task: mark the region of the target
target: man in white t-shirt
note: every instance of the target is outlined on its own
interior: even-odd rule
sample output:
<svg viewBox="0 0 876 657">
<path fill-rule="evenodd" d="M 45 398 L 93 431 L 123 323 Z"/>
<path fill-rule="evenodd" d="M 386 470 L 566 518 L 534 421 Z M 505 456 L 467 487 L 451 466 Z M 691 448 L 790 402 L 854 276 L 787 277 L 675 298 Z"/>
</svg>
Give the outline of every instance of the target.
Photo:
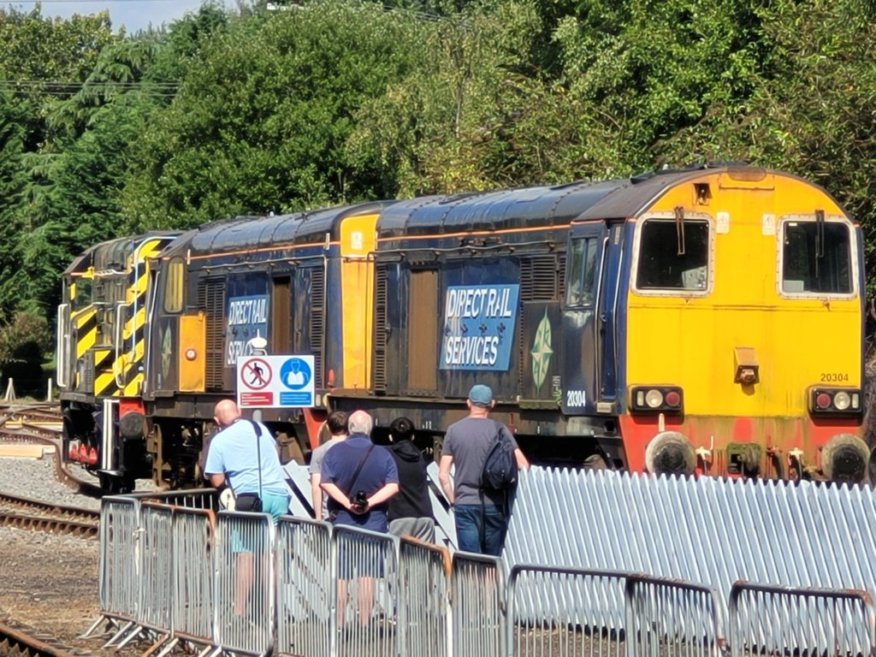
<svg viewBox="0 0 876 657">
<path fill-rule="evenodd" d="M 311 456 L 309 471 L 315 520 L 328 520 L 327 497 L 320 486 L 321 480 L 321 467 L 325 456 L 330 449 L 347 438 L 348 413 L 342 411 L 334 411 L 328 415 L 325 425 L 330 433 L 330 439 L 316 448 Z"/>
</svg>

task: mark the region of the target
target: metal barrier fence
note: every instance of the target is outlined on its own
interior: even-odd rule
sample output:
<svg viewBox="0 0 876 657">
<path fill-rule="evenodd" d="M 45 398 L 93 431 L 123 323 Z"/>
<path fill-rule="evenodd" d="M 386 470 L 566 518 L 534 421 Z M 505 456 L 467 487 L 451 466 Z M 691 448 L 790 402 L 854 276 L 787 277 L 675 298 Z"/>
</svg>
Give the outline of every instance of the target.
<svg viewBox="0 0 876 657">
<path fill-rule="evenodd" d="M 502 654 L 512 657 L 581 655 L 587 654 L 618 657 L 625 654 L 624 635 L 624 595 L 627 575 L 623 573 L 598 571 L 588 571 L 572 568 L 517 565 L 511 568 L 508 582 L 505 650 Z"/>
<path fill-rule="evenodd" d="M 172 522 L 174 507 L 150 501 L 146 501 L 141 504 L 140 511 L 141 532 L 140 541 L 140 564 L 141 580 L 139 584 L 140 598 L 138 620 L 141 627 L 150 630 L 169 633 L 173 630 L 172 617 L 174 561 Z M 131 633 L 119 646 L 124 645 L 137 634 Z"/>
<path fill-rule="evenodd" d="M 138 595 L 140 578 L 139 567 L 139 501 L 128 497 L 108 496 L 103 498 L 101 505 L 100 527 L 99 574 L 99 598 L 100 608 L 103 616 L 132 622 L 136 620 L 139 600 Z"/>
<path fill-rule="evenodd" d="M 237 653 L 261 655 L 267 653 L 273 643 L 273 629 L 275 588 L 275 578 L 273 572 L 273 528 L 271 516 L 265 513 L 223 512 L 218 513 L 216 549 L 215 618 L 214 642 L 217 647 Z"/>
<path fill-rule="evenodd" d="M 208 495 L 186 495 L 187 509 L 139 497 L 106 497 L 102 504 L 100 596 L 103 617 L 128 622 L 108 643 L 120 648 L 136 637 L 152 639 L 168 653 L 178 641 L 211 645 L 226 653 L 262 655 L 274 645 L 278 654 L 313 657 L 447 657 L 520 657 L 580 655 L 718 655 L 729 646 L 734 654 L 876 654 L 873 604 L 867 592 L 736 584 L 724 598 L 705 574 L 719 578 L 744 567 L 759 572 L 806 575 L 806 564 L 814 563 L 812 579 L 834 570 L 843 581 L 854 581 L 874 567 L 867 556 L 875 550 L 867 500 L 860 491 L 825 487 L 805 489 L 798 500 L 783 487 L 706 481 L 698 491 L 691 481 L 586 473 L 553 473 L 555 491 L 533 506 L 541 484 L 538 471 L 523 476 L 504 557 L 514 560 L 527 553 L 535 562 L 564 557 L 569 563 L 609 561 L 644 566 L 639 570 L 685 572 L 684 581 L 631 574 L 632 568 L 594 569 L 520 563 L 456 552 L 447 572 L 447 551 L 383 534 L 286 517 L 274 531 L 269 515 L 191 510 Z M 819 520 L 789 539 L 786 518 L 775 529 L 767 524 L 770 509 L 798 518 L 819 508 Z M 807 533 L 846 536 L 843 550 L 815 555 Z M 843 510 L 847 522 L 838 522 L 824 498 L 860 503 L 864 511 Z M 715 515 L 717 509 L 756 528 L 748 533 Z M 547 524 L 558 509 L 566 509 L 557 530 Z M 781 548 L 786 565 L 771 564 Z M 541 536 L 520 538 L 522 527 Z M 837 542 L 831 535 L 822 548 Z"/>
<path fill-rule="evenodd" d="M 456 657 L 490 657 L 501 654 L 503 639 L 505 590 L 504 585 L 504 572 L 501 560 L 494 557 L 456 551 L 452 558 L 450 588 L 451 616 L 448 631 L 451 636 L 452 654 Z"/>
<path fill-rule="evenodd" d="M 334 526 L 333 531 L 331 568 L 333 581 L 337 581 L 336 630 L 333 634 L 332 654 L 341 657 L 396 657 L 398 642 L 396 612 L 399 592 L 398 567 L 399 539 L 391 535 L 343 526 Z"/>
<path fill-rule="evenodd" d="M 753 655 L 845 655 L 865 657 L 876 654 L 876 622 L 874 618 L 872 599 L 867 593 L 860 591 L 841 591 L 769 586 L 738 582 L 732 588 L 729 604 L 730 610 L 730 629 L 728 637 L 733 657 Z"/>
<path fill-rule="evenodd" d="M 277 636 L 276 653 L 282 655 L 306 655 L 310 657 L 329 657 L 336 604 L 336 585 L 330 568 L 331 556 L 332 527 L 328 523 L 292 517 L 282 517 L 277 526 L 276 562 L 277 566 Z"/>
<path fill-rule="evenodd" d="M 216 519 L 214 512 L 208 509 L 196 509 L 175 507 L 172 524 L 174 574 L 173 583 L 172 627 L 175 639 L 180 638 L 189 642 L 204 645 L 211 645 L 213 636 L 214 562 Z"/>
<path fill-rule="evenodd" d="M 670 580 L 639 575 L 630 575 L 626 577 L 625 597 L 626 617 L 625 630 L 627 654 L 631 656 L 646 655 L 684 655 L 688 657 L 722 657 L 725 646 L 720 634 L 719 611 L 714 591 L 709 588 L 675 580 Z"/>
<path fill-rule="evenodd" d="M 129 494 L 124 497 L 136 499 L 142 502 L 148 500 L 180 507 L 196 509 L 208 509 L 218 512 L 220 508 L 218 497 L 218 491 L 214 488 L 198 488 L 169 491 L 148 491 Z"/>
<path fill-rule="evenodd" d="M 449 580 L 451 573 L 450 553 L 447 549 L 410 538 L 401 538 L 399 551 L 399 591 L 398 624 L 401 654 L 407 657 L 449 657 L 447 632 L 449 613 Z"/>
<path fill-rule="evenodd" d="M 832 589 L 862 589 L 876 597 L 876 559 L 861 556 L 876 554 L 876 490 L 868 487 L 829 486 L 805 481 L 793 484 L 760 480 L 735 481 L 712 478 L 653 477 L 605 471 L 570 471 L 534 467 L 522 473 L 503 554 L 506 564 L 539 564 L 648 574 L 700 583 L 718 591 L 724 619 L 732 584 L 738 580 Z"/>
</svg>

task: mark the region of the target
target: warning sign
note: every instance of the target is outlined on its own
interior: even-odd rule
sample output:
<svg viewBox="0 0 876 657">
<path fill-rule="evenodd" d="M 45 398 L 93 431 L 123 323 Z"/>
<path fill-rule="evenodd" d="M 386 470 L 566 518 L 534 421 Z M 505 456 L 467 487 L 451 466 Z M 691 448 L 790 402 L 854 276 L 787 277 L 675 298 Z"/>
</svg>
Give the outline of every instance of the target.
<svg viewBox="0 0 876 657">
<path fill-rule="evenodd" d="M 271 356 L 241 356 L 237 362 L 237 380 L 238 404 L 241 408 L 266 407 L 281 407 L 300 408 L 313 406 L 315 394 L 314 377 L 314 357 L 307 355 L 275 355 Z"/>
<path fill-rule="evenodd" d="M 272 378 L 272 374 L 269 364 L 262 358 L 249 358 L 244 361 L 241 373 L 242 380 L 247 387 L 252 390 L 258 390 L 263 389 L 268 386 Z"/>
</svg>

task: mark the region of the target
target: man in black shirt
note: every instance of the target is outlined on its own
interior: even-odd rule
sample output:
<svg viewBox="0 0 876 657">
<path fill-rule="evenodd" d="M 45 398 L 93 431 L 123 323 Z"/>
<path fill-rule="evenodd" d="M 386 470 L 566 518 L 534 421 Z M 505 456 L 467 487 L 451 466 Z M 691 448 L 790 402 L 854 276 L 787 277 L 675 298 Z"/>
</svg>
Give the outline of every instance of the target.
<svg viewBox="0 0 876 657">
<path fill-rule="evenodd" d="M 396 463 L 398 471 L 400 492 L 388 501 L 389 533 L 398 536 L 408 535 L 434 544 L 435 536 L 435 524 L 428 489 L 428 480 L 425 457 L 413 442 L 414 430 L 411 420 L 405 417 L 398 417 L 390 425 L 390 451 Z"/>
</svg>

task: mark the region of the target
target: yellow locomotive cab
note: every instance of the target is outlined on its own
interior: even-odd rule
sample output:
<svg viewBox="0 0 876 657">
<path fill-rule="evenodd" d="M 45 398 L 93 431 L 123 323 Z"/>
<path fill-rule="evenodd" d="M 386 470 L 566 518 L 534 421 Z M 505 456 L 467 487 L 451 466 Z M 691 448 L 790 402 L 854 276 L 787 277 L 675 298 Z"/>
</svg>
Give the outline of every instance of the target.
<svg viewBox="0 0 876 657">
<path fill-rule="evenodd" d="M 667 462 L 690 464 L 690 454 L 696 454 L 696 468 L 715 474 L 758 474 L 772 476 L 823 476 L 862 480 L 868 453 L 859 436 L 862 418 L 862 294 L 859 231 L 830 196 L 816 186 L 789 175 L 746 169 L 740 172 L 731 170 L 707 172 L 668 189 L 638 216 L 628 219 L 635 224 L 631 286 L 627 304 L 627 379 L 632 398 L 650 383 L 670 383 L 684 391 L 683 415 L 669 413 L 637 417 L 636 401 L 631 402 L 630 415 L 622 420 L 625 446 L 632 461 L 644 442 L 653 462 L 665 451 Z M 679 448 L 677 436 L 684 436 L 688 445 Z"/>
</svg>

